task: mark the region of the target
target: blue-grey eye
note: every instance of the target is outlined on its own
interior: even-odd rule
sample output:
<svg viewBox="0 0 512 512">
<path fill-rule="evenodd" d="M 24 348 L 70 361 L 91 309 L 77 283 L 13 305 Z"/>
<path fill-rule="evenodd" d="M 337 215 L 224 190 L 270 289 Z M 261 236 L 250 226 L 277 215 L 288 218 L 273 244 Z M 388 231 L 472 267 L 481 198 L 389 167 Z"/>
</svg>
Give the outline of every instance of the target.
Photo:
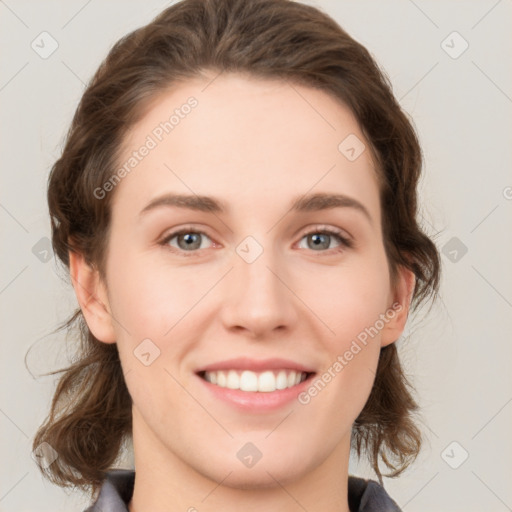
<svg viewBox="0 0 512 512">
<path fill-rule="evenodd" d="M 185 251 L 189 252 L 204 248 L 206 247 L 202 246 L 203 238 L 209 239 L 209 237 L 203 233 L 187 230 L 189 231 L 182 231 L 170 234 L 162 243 L 169 245 L 174 248 Z M 176 239 L 176 245 L 170 242 Z"/>
</svg>

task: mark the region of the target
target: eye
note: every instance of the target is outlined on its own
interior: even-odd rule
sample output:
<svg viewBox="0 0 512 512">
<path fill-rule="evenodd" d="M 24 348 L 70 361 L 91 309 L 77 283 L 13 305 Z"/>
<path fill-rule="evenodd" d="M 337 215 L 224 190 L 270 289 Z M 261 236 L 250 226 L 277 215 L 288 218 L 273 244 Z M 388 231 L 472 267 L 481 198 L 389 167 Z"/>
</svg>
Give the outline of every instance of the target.
<svg viewBox="0 0 512 512">
<path fill-rule="evenodd" d="M 351 248 L 353 245 L 352 241 L 344 235 L 342 231 L 337 230 L 330 228 L 317 227 L 317 228 L 304 234 L 301 240 L 306 239 L 308 248 L 312 248 L 312 250 L 319 252 L 328 252 L 320 249 L 328 249 L 333 239 L 337 240 L 339 245 L 334 248 L 334 252 L 341 252 L 347 248 Z"/>
<path fill-rule="evenodd" d="M 301 236 L 301 241 L 306 239 L 308 243 L 306 248 L 318 252 L 329 252 L 330 248 L 335 254 L 349 248 L 353 247 L 353 243 L 342 231 L 331 228 L 321 227 L 314 228 L 316 229 L 305 233 Z M 169 234 L 158 244 L 170 248 L 174 252 L 180 253 L 184 256 L 193 256 L 197 255 L 199 249 L 206 249 L 202 242 L 206 239 L 211 241 L 210 237 L 203 232 L 195 230 L 191 228 L 184 228 L 180 230 Z M 334 248 L 330 247 L 333 240 L 337 241 L 338 245 Z"/>
<path fill-rule="evenodd" d="M 190 256 L 198 250 L 196 249 L 203 249 L 207 248 L 202 243 L 204 237 L 210 240 L 210 238 L 204 233 L 200 231 L 196 231 L 186 228 L 179 231 L 171 233 L 160 242 L 160 245 L 171 247 L 179 252 L 188 252 L 192 254 L 185 254 L 185 256 Z M 176 238 L 175 244 L 172 242 Z"/>
</svg>

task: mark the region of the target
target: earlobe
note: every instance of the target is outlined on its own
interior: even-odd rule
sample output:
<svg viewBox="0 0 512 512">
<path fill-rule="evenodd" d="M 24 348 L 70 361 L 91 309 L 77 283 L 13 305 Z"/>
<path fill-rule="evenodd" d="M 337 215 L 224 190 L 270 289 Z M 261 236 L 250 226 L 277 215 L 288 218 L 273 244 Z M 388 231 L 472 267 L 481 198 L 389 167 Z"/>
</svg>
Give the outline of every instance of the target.
<svg viewBox="0 0 512 512">
<path fill-rule="evenodd" d="M 98 270 L 90 266 L 85 260 L 83 254 L 77 252 L 69 251 L 69 265 L 71 281 L 78 301 L 86 322 L 93 335 L 100 341 L 107 343 L 115 343 L 116 338 L 111 315 L 109 309 L 108 299 L 105 286 L 101 279 Z"/>
<path fill-rule="evenodd" d="M 385 314 L 387 321 L 381 332 L 381 346 L 384 347 L 398 340 L 402 333 L 405 327 L 409 313 L 411 302 L 416 280 L 414 273 L 401 265 L 399 269 L 398 281 L 395 288 L 393 298 Z"/>
</svg>

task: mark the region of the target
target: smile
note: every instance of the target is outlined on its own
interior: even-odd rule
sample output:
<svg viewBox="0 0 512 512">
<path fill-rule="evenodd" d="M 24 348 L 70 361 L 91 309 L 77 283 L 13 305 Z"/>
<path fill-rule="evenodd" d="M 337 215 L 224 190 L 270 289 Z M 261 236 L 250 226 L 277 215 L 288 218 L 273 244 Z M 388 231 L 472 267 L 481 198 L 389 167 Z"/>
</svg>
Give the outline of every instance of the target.
<svg viewBox="0 0 512 512">
<path fill-rule="evenodd" d="M 248 370 L 233 370 L 213 371 L 208 371 L 200 372 L 199 376 L 205 380 L 219 387 L 248 392 L 272 392 L 293 387 L 307 379 L 311 373 L 286 369 L 276 370 L 268 370 L 260 372 L 255 372 Z"/>
</svg>

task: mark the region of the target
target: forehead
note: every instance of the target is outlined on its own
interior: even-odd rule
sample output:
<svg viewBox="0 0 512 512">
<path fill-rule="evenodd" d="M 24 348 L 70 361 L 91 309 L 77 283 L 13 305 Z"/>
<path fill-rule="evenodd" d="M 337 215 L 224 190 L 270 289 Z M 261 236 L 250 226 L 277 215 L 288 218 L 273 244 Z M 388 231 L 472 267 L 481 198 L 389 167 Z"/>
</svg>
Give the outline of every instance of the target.
<svg viewBox="0 0 512 512">
<path fill-rule="evenodd" d="M 250 209 L 262 213 L 272 205 L 284 204 L 302 194 L 320 192 L 342 193 L 354 197 L 371 209 L 378 208 L 378 188 L 376 175 L 368 144 L 350 108 L 323 91 L 278 80 L 264 80 L 233 73 L 225 73 L 181 83 L 155 97 L 142 118 L 131 129 L 124 142 L 120 166 L 126 164 L 143 146 L 150 147 L 116 187 L 114 202 L 127 203 L 139 209 L 165 191 L 218 197 L 229 206 Z"/>
</svg>

